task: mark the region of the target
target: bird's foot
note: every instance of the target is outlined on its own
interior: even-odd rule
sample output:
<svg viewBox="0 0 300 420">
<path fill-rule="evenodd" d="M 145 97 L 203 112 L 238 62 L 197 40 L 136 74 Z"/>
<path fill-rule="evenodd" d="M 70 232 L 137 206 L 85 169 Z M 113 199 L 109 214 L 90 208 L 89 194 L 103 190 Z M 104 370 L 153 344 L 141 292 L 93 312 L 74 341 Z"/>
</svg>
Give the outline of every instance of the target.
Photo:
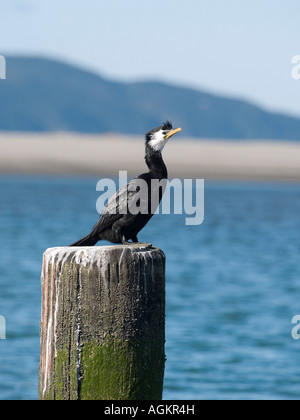
<svg viewBox="0 0 300 420">
<path fill-rule="evenodd" d="M 133 237 L 132 242 L 127 241 L 127 240 L 123 235 L 122 240 L 122 245 L 129 245 L 133 244 L 138 243 L 140 242 L 138 240 L 136 236 L 134 239 Z"/>
<path fill-rule="evenodd" d="M 122 245 L 129 245 L 132 243 L 126 240 L 125 236 L 123 236 L 122 239 Z"/>
</svg>

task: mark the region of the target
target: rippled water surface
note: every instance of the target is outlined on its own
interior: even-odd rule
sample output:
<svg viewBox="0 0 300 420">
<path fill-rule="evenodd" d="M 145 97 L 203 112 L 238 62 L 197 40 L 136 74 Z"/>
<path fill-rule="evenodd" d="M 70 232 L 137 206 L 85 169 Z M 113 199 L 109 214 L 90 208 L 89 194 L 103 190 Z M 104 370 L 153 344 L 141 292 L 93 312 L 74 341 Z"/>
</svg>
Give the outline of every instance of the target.
<svg viewBox="0 0 300 420">
<path fill-rule="evenodd" d="M 185 216 L 156 215 L 139 236 L 139 240 L 150 242 L 164 250 L 167 257 L 167 357 L 164 399 L 300 399 L 300 341 L 294 341 L 291 336 L 293 316 L 300 313 L 300 185 L 205 183 L 205 223 L 200 226 L 185 226 Z M 46 248 L 67 245 L 87 233 L 98 217 L 95 208 L 97 198 L 96 179 L 68 178 L 2 177 L 0 181 L 1 196 L 0 211 L 1 251 L 0 256 L 0 315 L 5 316 L 7 324 L 7 340 L 0 340 L 0 399 L 37 399 L 37 389 L 39 354 L 40 278 L 42 255 Z"/>
</svg>

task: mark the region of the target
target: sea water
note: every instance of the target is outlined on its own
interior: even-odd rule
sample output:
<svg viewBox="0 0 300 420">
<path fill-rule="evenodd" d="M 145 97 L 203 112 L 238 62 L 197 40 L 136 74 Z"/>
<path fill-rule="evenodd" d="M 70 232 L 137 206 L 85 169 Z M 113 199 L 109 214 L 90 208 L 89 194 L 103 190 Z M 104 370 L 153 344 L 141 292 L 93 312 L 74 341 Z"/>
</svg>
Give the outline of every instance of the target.
<svg viewBox="0 0 300 420">
<path fill-rule="evenodd" d="M 292 338 L 292 318 L 300 313 L 300 184 L 227 183 L 205 183 L 205 220 L 201 226 L 185 226 L 185 215 L 156 215 L 139 235 L 139 240 L 149 242 L 165 251 L 167 260 L 166 370 L 165 374 L 164 399 L 300 399 L 300 342 Z M 0 340 L 0 400 L 13 400 L 37 399 L 39 354 L 40 291 L 40 278 L 43 252 L 49 247 L 66 246 L 88 233 L 98 218 L 95 205 L 100 193 L 96 191 L 97 178 L 0 176 L 0 316 L 6 320 L 6 340 Z"/>
</svg>

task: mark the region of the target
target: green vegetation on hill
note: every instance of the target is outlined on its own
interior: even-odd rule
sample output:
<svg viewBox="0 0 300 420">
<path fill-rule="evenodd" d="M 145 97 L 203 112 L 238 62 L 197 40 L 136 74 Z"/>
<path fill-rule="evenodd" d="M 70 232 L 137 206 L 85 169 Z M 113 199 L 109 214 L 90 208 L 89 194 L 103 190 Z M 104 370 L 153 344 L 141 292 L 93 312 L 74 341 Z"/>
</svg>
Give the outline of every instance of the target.
<svg viewBox="0 0 300 420">
<path fill-rule="evenodd" d="M 185 136 L 213 138 L 240 139 L 265 139 L 300 140 L 300 119 L 266 111 L 245 101 L 226 98 L 187 88 L 174 86 L 165 83 L 151 82 L 128 83 L 112 81 L 95 74 L 58 61 L 41 58 L 17 57 L 7 57 L 7 80 L 0 80 L 0 130 L 17 131 L 66 131 L 96 133 L 111 132 L 129 134 L 140 134 L 168 119 L 183 127 Z"/>
</svg>

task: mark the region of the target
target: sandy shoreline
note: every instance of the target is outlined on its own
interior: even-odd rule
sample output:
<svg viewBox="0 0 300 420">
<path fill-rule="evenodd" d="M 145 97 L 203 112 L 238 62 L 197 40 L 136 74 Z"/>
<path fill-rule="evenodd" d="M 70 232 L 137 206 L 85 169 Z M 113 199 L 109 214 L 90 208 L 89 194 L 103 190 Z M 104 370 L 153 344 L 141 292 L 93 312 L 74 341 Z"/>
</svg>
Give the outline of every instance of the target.
<svg viewBox="0 0 300 420">
<path fill-rule="evenodd" d="M 82 175 L 111 176 L 118 176 L 118 170 L 127 170 L 129 175 L 134 176 L 147 170 L 144 161 L 144 137 L 132 136 L 106 135 L 82 135 L 70 133 L 40 134 L 0 133 L 0 173 L 17 174 Z M 244 142 L 178 139 L 171 139 L 164 151 L 164 158 L 168 168 L 170 178 L 184 177 L 223 180 L 247 180 L 300 181 L 300 143 L 267 142 L 261 141 Z"/>
</svg>

